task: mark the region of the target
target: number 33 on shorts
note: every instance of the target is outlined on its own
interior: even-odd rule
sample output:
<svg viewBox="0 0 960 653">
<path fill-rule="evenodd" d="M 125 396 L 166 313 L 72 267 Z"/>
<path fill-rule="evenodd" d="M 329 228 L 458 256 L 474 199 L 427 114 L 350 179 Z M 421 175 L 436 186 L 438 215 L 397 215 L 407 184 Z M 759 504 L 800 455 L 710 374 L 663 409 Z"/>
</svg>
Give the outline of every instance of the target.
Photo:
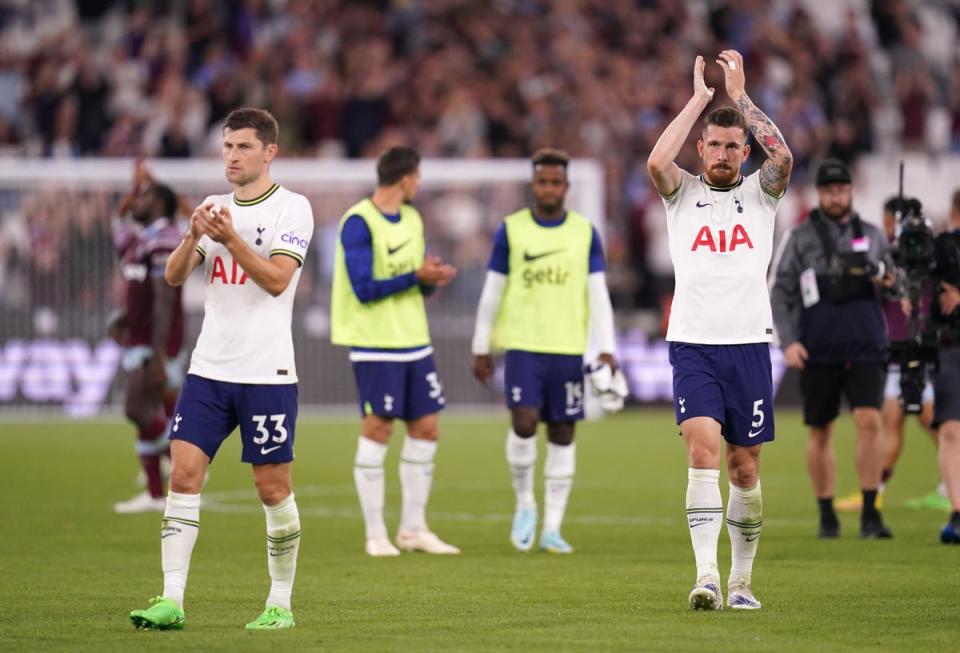
<svg viewBox="0 0 960 653">
<path fill-rule="evenodd" d="M 260 446 L 260 455 L 267 455 L 282 448 L 287 441 L 288 437 L 288 433 L 284 423 L 287 415 L 282 413 L 281 414 L 261 415 L 252 415 L 251 417 L 257 431 L 257 435 L 252 438 L 253 443 Z M 268 429 L 267 424 L 268 419 L 272 424 L 272 428 Z"/>
</svg>

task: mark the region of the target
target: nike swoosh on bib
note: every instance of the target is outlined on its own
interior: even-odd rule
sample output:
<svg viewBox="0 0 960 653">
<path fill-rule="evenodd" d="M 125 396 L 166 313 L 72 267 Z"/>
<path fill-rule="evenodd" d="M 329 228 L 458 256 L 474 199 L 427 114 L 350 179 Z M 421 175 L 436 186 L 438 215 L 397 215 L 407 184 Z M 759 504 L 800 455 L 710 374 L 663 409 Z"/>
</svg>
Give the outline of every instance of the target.
<svg viewBox="0 0 960 653">
<path fill-rule="evenodd" d="M 388 255 L 392 255 L 404 247 L 412 241 L 412 239 L 408 239 L 399 245 L 392 247 L 388 244 L 387 251 Z"/>
<path fill-rule="evenodd" d="M 565 248 L 561 248 L 559 249 L 553 250 L 537 254 L 531 254 L 528 252 L 524 252 L 524 262 L 530 262 L 549 256 L 559 253 L 565 250 Z"/>
</svg>

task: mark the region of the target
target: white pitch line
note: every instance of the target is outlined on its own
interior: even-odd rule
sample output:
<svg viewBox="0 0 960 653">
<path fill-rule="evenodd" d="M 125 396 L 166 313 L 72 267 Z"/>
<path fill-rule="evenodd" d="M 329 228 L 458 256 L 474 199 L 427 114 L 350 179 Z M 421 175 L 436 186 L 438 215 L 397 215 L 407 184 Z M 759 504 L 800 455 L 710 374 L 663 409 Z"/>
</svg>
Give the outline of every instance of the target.
<svg viewBox="0 0 960 653">
<path fill-rule="evenodd" d="M 256 500 L 256 493 L 252 490 L 205 491 L 202 498 L 202 511 L 229 514 L 262 514 L 262 508 Z M 681 523 L 685 516 L 679 512 L 677 517 L 658 517 L 642 515 L 586 515 L 568 514 L 563 521 L 568 524 L 634 526 L 646 526 L 653 525 L 666 526 Z M 509 523 L 513 520 L 513 514 L 430 511 L 430 521 Z M 363 518 L 360 510 L 349 508 L 329 508 L 318 506 L 302 505 L 298 503 L 300 516 L 357 520 Z M 295 494 L 298 498 L 320 496 L 343 496 L 342 492 L 317 486 L 304 486 L 296 489 Z M 774 518 L 765 518 L 764 523 L 772 525 L 803 525 L 807 520 Z M 388 509 L 387 516 L 397 516 Z M 240 500 L 245 503 L 231 503 Z"/>
</svg>

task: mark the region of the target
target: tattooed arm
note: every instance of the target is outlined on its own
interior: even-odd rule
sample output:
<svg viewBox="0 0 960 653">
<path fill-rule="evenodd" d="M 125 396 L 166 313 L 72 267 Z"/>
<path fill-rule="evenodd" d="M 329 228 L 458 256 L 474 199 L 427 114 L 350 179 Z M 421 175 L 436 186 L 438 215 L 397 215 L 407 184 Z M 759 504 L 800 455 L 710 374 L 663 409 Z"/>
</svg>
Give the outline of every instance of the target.
<svg viewBox="0 0 960 653">
<path fill-rule="evenodd" d="M 793 163 L 792 155 L 776 125 L 755 105 L 745 92 L 745 77 L 742 54 L 734 50 L 725 50 L 720 53 L 717 62 L 723 69 L 727 93 L 745 117 L 753 135 L 769 158 L 761 165 L 759 181 L 762 188 L 769 194 L 778 198 L 782 196 L 788 185 Z"/>
</svg>

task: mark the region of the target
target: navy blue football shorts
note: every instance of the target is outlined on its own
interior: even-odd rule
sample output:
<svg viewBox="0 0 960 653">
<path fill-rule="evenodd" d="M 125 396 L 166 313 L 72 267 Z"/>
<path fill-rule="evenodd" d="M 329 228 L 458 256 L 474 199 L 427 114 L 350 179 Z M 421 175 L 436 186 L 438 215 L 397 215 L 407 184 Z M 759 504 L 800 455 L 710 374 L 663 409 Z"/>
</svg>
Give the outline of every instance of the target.
<svg viewBox="0 0 960 653">
<path fill-rule="evenodd" d="M 352 363 L 356 381 L 361 415 L 373 414 L 387 418 L 398 418 L 409 421 L 441 411 L 446 403 L 443 391 L 443 386 L 436 369 L 434 358 L 431 354 L 413 361 L 356 361 Z"/>
<path fill-rule="evenodd" d="M 254 464 L 281 463 L 291 462 L 294 457 L 294 441 L 297 412 L 297 384 L 245 384 L 212 380 L 188 373 L 179 395 L 169 436 L 171 440 L 183 440 L 198 446 L 212 460 L 224 440 L 239 426 L 242 444 L 242 462 Z"/>
<path fill-rule="evenodd" d="M 546 422 L 568 422 L 582 420 L 584 416 L 583 397 L 584 385 L 583 356 L 540 353 L 509 349 L 505 353 L 505 393 L 508 408 L 525 407 L 539 408 L 540 420 Z"/>
<path fill-rule="evenodd" d="M 747 447 L 774 440 L 774 423 L 772 370 L 769 345 L 765 343 L 722 345 L 709 345 L 669 342 L 669 360 L 673 369 L 673 392 L 677 425 L 690 418 L 704 416 L 713 418 L 721 424 L 723 436 L 728 443 Z"/>
</svg>

